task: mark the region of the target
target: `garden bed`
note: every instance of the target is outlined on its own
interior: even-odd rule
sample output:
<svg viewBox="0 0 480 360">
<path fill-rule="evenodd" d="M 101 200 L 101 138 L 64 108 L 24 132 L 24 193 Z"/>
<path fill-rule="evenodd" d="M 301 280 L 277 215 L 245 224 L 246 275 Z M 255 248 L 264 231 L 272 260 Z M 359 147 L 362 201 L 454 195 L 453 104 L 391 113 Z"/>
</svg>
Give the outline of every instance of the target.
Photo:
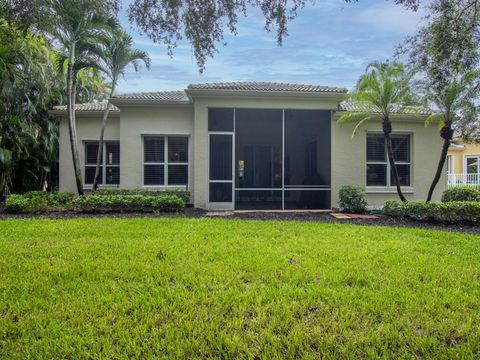
<svg viewBox="0 0 480 360">
<path fill-rule="evenodd" d="M 396 218 L 383 215 L 378 215 L 378 219 L 336 219 L 328 213 L 312 212 L 234 212 L 230 215 L 224 216 L 221 218 L 232 219 L 259 220 L 267 221 L 271 220 L 312 222 L 329 223 L 352 224 L 370 226 L 393 226 L 426 229 L 433 229 L 449 231 L 453 231 L 476 234 L 480 234 L 480 227 L 470 224 L 449 224 L 421 221 L 416 221 L 405 218 Z M 52 219 L 100 218 L 142 218 L 146 217 L 153 218 L 200 218 L 209 217 L 207 211 L 190 207 L 186 207 L 183 212 L 157 213 L 152 214 L 135 212 L 123 213 L 104 213 L 98 214 L 78 213 L 67 211 L 62 212 L 54 211 L 48 212 L 41 214 L 12 214 L 6 213 L 0 208 L 0 219 L 33 219 L 37 218 Z"/>
</svg>

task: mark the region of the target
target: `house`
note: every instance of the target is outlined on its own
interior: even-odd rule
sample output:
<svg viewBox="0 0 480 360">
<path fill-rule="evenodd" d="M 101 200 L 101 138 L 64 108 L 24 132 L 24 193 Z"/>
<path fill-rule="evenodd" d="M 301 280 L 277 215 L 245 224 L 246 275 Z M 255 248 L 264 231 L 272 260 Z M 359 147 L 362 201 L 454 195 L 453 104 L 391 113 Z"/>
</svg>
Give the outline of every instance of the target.
<svg viewBox="0 0 480 360">
<path fill-rule="evenodd" d="M 119 95 L 110 100 L 113 104 L 105 134 L 101 182 L 103 187 L 162 189 L 188 189 L 192 194 L 193 205 L 198 208 L 223 210 L 240 209 L 326 209 L 338 207 L 338 192 L 342 185 L 355 184 L 365 186 L 370 206 L 382 206 L 385 200 L 398 198 L 387 159 L 380 122 L 367 122 L 352 139 L 353 124 L 337 125 L 336 120 L 344 110 L 366 111 L 363 107 L 344 101 L 347 89 L 313 85 L 304 85 L 261 82 L 190 84 L 185 91 L 168 91 Z M 423 123 L 427 113 L 398 114 L 392 118 L 394 131 L 392 140 L 403 190 L 408 199 L 425 199 L 435 170 L 442 142 L 435 128 L 425 128 Z M 93 180 L 102 113 L 106 103 L 77 104 L 77 132 L 85 189 L 90 188 Z M 76 192 L 65 107 L 59 106 L 52 111 L 60 118 L 60 190 Z M 446 185 L 443 177 L 434 196 L 438 199 Z"/>
<path fill-rule="evenodd" d="M 469 143 L 465 142 L 459 138 L 456 138 L 450 146 L 447 157 L 447 187 L 458 186 L 472 186 L 480 187 L 480 143 Z"/>
</svg>

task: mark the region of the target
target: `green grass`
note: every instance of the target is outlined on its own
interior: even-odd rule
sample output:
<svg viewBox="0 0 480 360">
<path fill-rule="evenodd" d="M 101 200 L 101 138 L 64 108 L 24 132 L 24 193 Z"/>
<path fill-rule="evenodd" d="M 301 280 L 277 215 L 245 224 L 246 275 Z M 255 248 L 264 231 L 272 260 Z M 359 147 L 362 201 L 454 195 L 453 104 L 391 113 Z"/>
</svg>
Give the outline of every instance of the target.
<svg viewBox="0 0 480 360">
<path fill-rule="evenodd" d="M 478 358 L 480 351 L 480 237 L 455 233 L 411 229 L 368 227 L 321 223 L 265 222 L 218 219 L 78 219 L 74 220 L 0 220 L 0 358 L 238 358 L 349 358 L 353 357 L 420 358 Z"/>
</svg>

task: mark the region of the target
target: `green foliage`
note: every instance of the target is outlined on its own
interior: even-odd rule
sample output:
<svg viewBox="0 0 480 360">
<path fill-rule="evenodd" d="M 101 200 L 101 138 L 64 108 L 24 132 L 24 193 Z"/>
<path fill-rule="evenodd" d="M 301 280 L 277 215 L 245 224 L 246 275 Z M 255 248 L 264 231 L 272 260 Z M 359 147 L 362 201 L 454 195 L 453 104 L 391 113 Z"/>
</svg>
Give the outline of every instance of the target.
<svg viewBox="0 0 480 360">
<path fill-rule="evenodd" d="M 89 195 L 87 196 L 80 196 L 74 199 L 73 204 L 75 210 L 82 212 L 154 212 L 152 211 L 169 212 L 180 211 L 184 209 L 185 203 L 180 197 L 173 195 L 159 195 L 155 196 L 139 195 Z"/>
<path fill-rule="evenodd" d="M 176 196 L 180 198 L 187 204 L 190 200 L 190 194 L 188 191 L 178 190 L 159 190 L 137 189 L 110 189 L 101 189 L 97 190 L 94 194 L 103 196 L 104 195 L 137 195 L 154 196 L 158 196 L 171 195 Z"/>
<path fill-rule="evenodd" d="M 365 213 L 367 210 L 367 202 L 365 196 L 365 191 L 362 186 L 352 185 L 345 185 L 340 188 L 339 195 L 340 200 L 339 203 L 340 209 L 345 212 L 352 213 Z"/>
<path fill-rule="evenodd" d="M 410 113 L 415 113 L 415 108 L 411 105 L 416 105 L 420 102 L 415 94 L 415 83 L 413 80 L 415 73 L 405 69 L 404 65 L 398 62 L 374 62 L 368 66 L 365 74 L 360 77 L 355 90 L 348 94 L 349 99 L 362 107 L 365 111 L 344 111 L 338 120 L 339 125 L 350 121 L 356 123 L 352 136 L 353 137 L 361 126 L 367 121 L 375 120 L 378 121 L 389 120 L 394 113 L 402 113 L 406 111 Z"/>
<path fill-rule="evenodd" d="M 75 196 L 73 193 L 63 192 L 55 192 L 51 193 L 43 191 L 29 191 L 22 195 L 18 194 L 13 194 L 7 197 L 6 206 L 6 211 L 14 213 L 38 213 L 53 210 L 67 210 L 71 209 L 73 200 Z"/>
<path fill-rule="evenodd" d="M 396 200 L 389 200 L 385 202 L 382 210 L 383 214 L 391 216 L 399 217 L 404 215 L 404 204 L 402 201 Z"/>
<path fill-rule="evenodd" d="M 480 201 L 480 191 L 470 187 L 464 186 L 459 187 L 454 187 L 447 189 L 443 192 L 442 198 L 442 202 L 459 201 Z"/>
<path fill-rule="evenodd" d="M 476 223 L 480 222 L 480 201 L 452 201 L 439 203 L 432 202 L 409 201 L 404 203 L 397 201 L 387 201 L 382 211 L 385 215 L 397 217 L 406 217 L 414 220 L 425 221 L 431 221 L 451 223 L 464 223 L 462 222 Z"/>
<path fill-rule="evenodd" d="M 33 214 L 46 212 L 48 209 L 48 203 L 46 198 L 42 196 L 35 196 L 30 198 L 23 195 L 13 194 L 8 197 L 6 201 L 5 206 L 7 212 L 16 213 L 31 213 Z"/>
<path fill-rule="evenodd" d="M 13 195 L 8 196 L 5 203 L 5 207 L 8 212 L 15 213 L 21 213 L 25 212 L 28 207 L 29 203 L 29 199 L 22 195 L 17 194 L 13 194 Z"/>
<path fill-rule="evenodd" d="M 451 359 L 474 358 L 480 347 L 480 314 L 478 307 L 480 242 L 478 236 L 461 233 L 392 227 L 375 227 L 290 221 L 256 221 L 227 219 L 155 218 L 92 218 L 61 221 L 41 219 L 2 220 L 0 227 L 0 282 L 2 305 L 0 359 L 86 359 L 101 354 L 106 358 L 165 359 Z"/>
<path fill-rule="evenodd" d="M 0 17 L 0 193 L 18 192 L 30 189 L 40 188 L 48 181 L 48 177 L 55 160 L 57 145 L 57 122 L 48 115 L 48 110 L 58 93 L 58 84 L 53 65 L 56 55 L 55 51 L 45 38 L 26 30 L 22 31 Z"/>
</svg>

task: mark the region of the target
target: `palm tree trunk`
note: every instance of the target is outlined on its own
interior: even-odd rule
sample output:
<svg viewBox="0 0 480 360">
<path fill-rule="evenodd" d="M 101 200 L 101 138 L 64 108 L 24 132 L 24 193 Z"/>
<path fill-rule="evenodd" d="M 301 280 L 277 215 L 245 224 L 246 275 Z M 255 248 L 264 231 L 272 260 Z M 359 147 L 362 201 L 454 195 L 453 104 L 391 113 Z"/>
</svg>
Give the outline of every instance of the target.
<svg viewBox="0 0 480 360">
<path fill-rule="evenodd" d="M 97 160 L 94 180 L 92 188 L 92 191 L 96 191 L 98 187 L 98 180 L 100 168 L 104 138 L 104 134 L 109 113 L 110 109 L 110 104 L 109 99 L 113 96 L 115 87 L 115 83 L 113 82 L 109 98 L 107 101 L 107 105 L 106 110 L 105 110 L 103 115 L 101 129 L 100 134 L 98 151 L 97 156 Z"/>
<path fill-rule="evenodd" d="M 400 182 L 393 154 L 393 149 L 391 140 L 391 136 L 392 128 L 390 120 L 387 118 L 383 118 L 383 128 L 384 136 L 387 148 L 387 153 L 390 166 L 395 183 L 398 195 L 401 201 L 405 203 L 406 199 L 403 194 L 401 189 Z"/>
<path fill-rule="evenodd" d="M 83 196 L 83 184 L 80 166 L 76 128 L 75 111 L 75 99 L 76 93 L 75 88 L 76 84 L 74 71 L 73 69 L 73 65 L 75 57 L 75 45 L 71 44 L 67 72 L 67 97 L 68 117 L 69 133 L 72 156 L 74 171 L 78 194 Z"/>
<path fill-rule="evenodd" d="M 430 202 L 432 198 L 434 190 L 439 181 L 441 177 L 444 166 L 446 161 L 448 150 L 450 146 L 453 136 L 454 131 L 451 127 L 451 125 L 447 123 L 446 125 L 441 128 L 440 135 L 444 141 L 442 147 L 441 155 L 434 178 L 430 187 L 426 202 Z"/>
</svg>

